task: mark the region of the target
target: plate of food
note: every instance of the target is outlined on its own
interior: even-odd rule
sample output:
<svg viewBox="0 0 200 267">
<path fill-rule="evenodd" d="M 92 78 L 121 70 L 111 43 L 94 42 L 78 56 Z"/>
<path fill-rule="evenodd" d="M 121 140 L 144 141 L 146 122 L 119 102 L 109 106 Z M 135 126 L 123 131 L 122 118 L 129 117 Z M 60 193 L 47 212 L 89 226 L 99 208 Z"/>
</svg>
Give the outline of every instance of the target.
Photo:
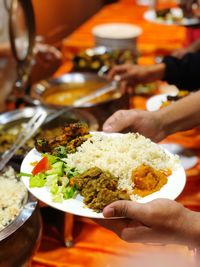
<svg viewBox="0 0 200 267">
<path fill-rule="evenodd" d="M 174 24 L 182 26 L 191 26 L 198 25 L 200 22 L 199 18 L 195 17 L 188 18 L 184 16 L 183 10 L 182 9 L 178 7 L 173 7 L 175 8 L 169 8 L 157 10 L 149 10 L 144 13 L 144 17 L 147 21 L 160 24 L 170 25 L 174 25 Z"/>
<path fill-rule="evenodd" d="M 148 99 L 146 103 L 146 109 L 149 111 L 155 111 L 165 107 L 189 95 L 189 92 L 187 91 L 178 91 L 178 93 L 174 92 L 172 92 L 169 94 L 161 94 L 153 96 Z"/>
<path fill-rule="evenodd" d="M 186 179 L 185 172 L 180 163 L 178 156 L 172 154 L 143 136 L 136 133 L 118 134 L 120 133 L 89 132 L 87 126 L 80 124 L 71 124 L 63 127 L 63 134 L 49 139 L 44 138 L 36 140 L 35 148 L 30 151 L 24 159 L 21 166 L 21 179 L 29 191 L 37 198 L 50 206 L 63 211 L 77 215 L 93 218 L 104 218 L 102 212 L 103 208 L 110 203 L 117 200 L 130 200 L 144 203 L 157 198 L 162 198 L 175 199 L 182 191 L 185 185 Z"/>
</svg>

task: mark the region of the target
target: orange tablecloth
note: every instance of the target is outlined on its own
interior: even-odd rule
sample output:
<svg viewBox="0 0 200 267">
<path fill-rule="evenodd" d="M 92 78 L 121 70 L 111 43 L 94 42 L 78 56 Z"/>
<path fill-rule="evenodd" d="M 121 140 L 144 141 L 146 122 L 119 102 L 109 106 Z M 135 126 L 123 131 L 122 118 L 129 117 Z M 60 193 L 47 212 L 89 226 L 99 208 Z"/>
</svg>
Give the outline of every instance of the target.
<svg viewBox="0 0 200 267">
<path fill-rule="evenodd" d="M 114 266 L 118 267 L 125 266 L 133 266 L 138 255 L 145 257 L 153 251 L 163 251 L 163 247 L 157 247 L 138 244 L 129 244 L 122 241 L 112 233 L 94 224 L 81 222 L 78 220 L 75 227 L 75 244 L 73 248 L 67 249 L 62 246 L 58 232 L 52 225 L 45 225 L 45 230 L 41 246 L 38 252 L 35 256 L 32 267 L 69 267 L 73 266 L 80 267 L 99 267 Z M 143 33 L 138 42 L 138 47 L 142 56 L 140 60 L 140 64 L 148 64 L 154 62 L 154 56 L 166 54 L 181 47 L 184 43 L 185 37 L 185 28 L 174 26 L 164 26 L 152 24 L 144 21 L 143 14 L 146 8 L 134 5 L 134 0 L 124 0 L 119 3 L 107 6 L 98 13 L 63 41 L 63 52 L 65 61 L 56 74 L 57 76 L 71 70 L 72 65 L 70 60 L 72 56 L 76 52 L 94 45 L 94 41 L 91 34 L 91 30 L 95 25 L 108 22 L 124 22 L 137 24 L 142 27 Z M 196 210 L 200 210 L 200 194 L 198 189 L 200 185 L 200 162 L 194 168 L 188 171 L 187 184 L 184 191 L 181 195 L 178 200 L 188 207 Z M 189 147 L 197 149 L 197 152 L 200 156 L 200 151 L 196 148 L 200 148 L 200 139 L 198 130 L 193 130 L 185 134 L 178 133 L 166 140 L 171 142 L 175 141 Z M 175 251 L 185 256 L 186 255 L 189 260 L 191 255 L 186 247 L 178 246 L 169 246 L 164 248 L 167 252 Z M 132 104 L 136 108 L 145 108 L 145 103 L 146 99 L 142 97 L 135 97 Z"/>
<path fill-rule="evenodd" d="M 65 72 L 69 71 L 72 66 L 70 61 L 73 55 L 79 51 L 95 45 L 93 37 L 91 33 L 93 27 L 99 24 L 113 22 L 132 23 L 142 27 L 143 33 L 138 41 L 138 49 L 141 55 L 140 62 L 145 64 L 154 63 L 154 55 L 163 55 L 171 53 L 172 51 L 182 47 L 185 41 L 185 28 L 177 26 L 170 26 L 155 24 L 148 22 L 143 19 L 143 15 L 147 8 L 142 6 L 138 6 L 134 4 L 134 1 L 122 1 L 119 3 L 110 5 L 105 7 L 80 27 L 73 33 L 65 39 L 63 41 L 62 50 L 64 57 L 64 63 L 55 75 L 59 75 Z"/>
</svg>

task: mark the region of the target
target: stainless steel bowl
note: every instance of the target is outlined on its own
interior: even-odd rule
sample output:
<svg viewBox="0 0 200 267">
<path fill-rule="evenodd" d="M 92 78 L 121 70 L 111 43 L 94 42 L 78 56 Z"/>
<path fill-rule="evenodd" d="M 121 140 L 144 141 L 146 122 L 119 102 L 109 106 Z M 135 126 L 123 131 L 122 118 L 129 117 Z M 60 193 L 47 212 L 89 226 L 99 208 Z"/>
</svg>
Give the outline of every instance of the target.
<svg viewBox="0 0 200 267">
<path fill-rule="evenodd" d="M 25 205 L 18 217 L 8 226 L 0 232 L 0 266 L 5 267 L 9 266 L 10 267 L 16 267 L 29 266 L 32 257 L 38 248 L 41 240 L 42 232 L 42 225 L 40 213 L 35 201 L 30 197 L 28 201 Z"/>
<path fill-rule="evenodd" d="M 22 209 L 18 216 L 6 227 L 2 230 L 0 232 L 0 242 L 5 239 L 13 233 L 25 223 L 30 217 L 35 209 L 37 205 L 37 202 L 35 198 L 31 195 L 27 195 L 24 199 L 24 203 L 22 203 L 23 208 Z"/>
<path fill-rule="evenodd" d="M 69 94 L 73 95 L 78 88 L 82 89 L 85 85 L 89 87 L 92 83 L 94 88 L 91 89 L 91 92 L 100 88 L 108 84 L 108 81 L 102 77 L 100 77 L 96 74 L 90 73 L 68 73 L 57 78 L 53 78 L 48 80 L 44 80 L 32 86 L 31 90 L 30 95 L 25 97 L 26 101 L 33 104 L 38 105 L 43 105 L 49 108 L 62 108 L 68 106 L 73 106 L 73 103 L 68 105 L 66 104 L 54 104 L 48 103 L 44 99 L 46 95 L 49 95 L 60 90 L 65 94 Z M 118 99 L 121 97 L 121 93 L 119 91 L 115 91 L 108 95 L 106 99 L 101 100 L 94 103 L 91 103 L 79 106 L 83 108 L 88 107 L 92 107 Z M 84 92 L 82 96 L 85 96 Z"/>
<path fill-rule="evenodd" d="M 28 194 L 28 197 L 24 199 L 24 203 L 21 211 L 17 217 L 6 227 L 0 231 L 0 266 L 7 267 L 15 267 L 28 266 L 31 260 L 32 255 L 33 255 L 39 246 L 41 238 L 42 226 L 40 214 L 39 210 L 37 206 L 37 202 L 32 195 Z"/>
<path fill-rule="evenodd" d="M 8 149 L 10 144 L 3 146 L 3 142 L 8 142 L 6 135 L 6 133 L 13 135 L 17 134 L 21 130 L 21 126 L 35 114 L 37 107 L 27 107 L 25 108 L 4 113 L 0 117 L 0 131 L 1 137 L 0 139 L 1 153 L 5 152 L 5 149 Z M 99 129 L 99 124 L 95 118 L 89 111 L 73 109 L 69 111 L 64 113 L 55 119 L 49 122 L 44 123 L 41 127 L 41 130 L 52 130 L 56 128 L 62 127 L 64 125 L 68 123 L 81 121 L 87 123 L 91 131 L 95 131 Z M 20 149 L 20 153 L 16 153 L 10 161 L 10 165 L 14 167 L 15 169 L 18 168 L 21 161 L 26 153 L 34 146 L 34 141 L 30 140 Z"/>
<path fill-rule="evenodd" d="M 46 127 L 55 125 L 56 124 L 60 124 L 60 126 L 62 126 L 64 122 L 65 123 L 72 120 L 83 121 L 87 123 L 90 129 L 90 130 L 95 131 L 98 129 L 98 124 L 96 119 L 93 115 L 88 112 L 83 110 L 73 109 L 68 111 L 67 111 L 60 116 L 54 120 L 47 124 L 43 123 L 45 124 L 41 127 L 47 128 Z M 37 107 L 26 107 L 26 108 L 14 110 L 14 111 L 7 112 L 0 115 L 0 130 L 3 129 L 7 129 L 11 127 L 20 123 L 26 122 L 29 119 L 35 114 Z"/>
</svg>

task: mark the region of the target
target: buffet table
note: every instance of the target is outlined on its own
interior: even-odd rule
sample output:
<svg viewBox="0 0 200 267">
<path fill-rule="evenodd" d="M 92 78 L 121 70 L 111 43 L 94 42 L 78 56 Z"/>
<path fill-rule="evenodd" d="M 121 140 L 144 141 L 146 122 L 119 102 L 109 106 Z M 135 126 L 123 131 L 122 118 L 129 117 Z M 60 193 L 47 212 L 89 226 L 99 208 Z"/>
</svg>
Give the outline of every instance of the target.
<svg viewBox="0 0 200 267">
<path fill-rule="evenodd" d="M 45 228 L 42 244 L 40 249 L 34 258 L 33 267 L 60 266 L 85 266 L 89 267 L 98 266 L 125 266 L 124 262 L 128 259 L 127 266 L 133 266 L 134 260 L 134 255 L 142 255 L 149 254 L 154 251 L 161 251 L 164 249 L 158 246 L 137 244 L 129 244 L 122 241 L 112 233 L 104 229 L 88 220 L 76 218 L 74 230 L 74 246 L 69 249 L 63 247 L 60 240 L 60 236 L 57 230 L 47 224 Z M 140 53 L 139 64 L 150 64 L 154 62 L 156 56 L 162 56 L 168 54 L 184 45 L 185 37 L 185 29 L 182 27 L 157 25 L 147 22 L 143 18 L 143 14 L 146 8 L 134 4 L 134 1 L 126 0 L 105 7 L 68 37 L 63 40 L 62 50 L 64 57 L 64 61 L 62 65 L 54 75 L 57 76 L 70 71 L 72 67 L 71 59 L 73 55 L 81 50 L 94 46 L 94 41 L 91 33 L 91 29 L 98 24 L 110 22 L 121 22 L 137 24 L 143 29 L 143 33 L 138 42 L 138 49 Z M 187 171 L 187 184 L 184 191 L 178 199 L 184 205 L 194 210 L 200 210 L 200 195 L 199 191 L 200 181 L 200 160 L 195 167 Z M 178 133 L 168 138 L 164 142 L 174 142 L 194 150 L 196 154 L 200 156 L 200 129 L 194 129 L 183 133 Z M 192 259 L 192 253 L 187 247 L 170 245 L 165 247 L 167 252 L 177 251 L 177 255 L 182 255 L 188 259 Z M 147 98 L 140 96 L 136 96 L 131 99 L 131 107 L 134 108 L 144 109 Z M 130 258 L 132 263 L 130 265 Z"/>
<path fill-rule="evenodd" d="M 60 69 L 57 71 L 56 75 L 59 75 L 65 72 L 70 70 L 72 66 L 70 61 L 73 55 L 81 50 L 94 46 L 94 40 L 91 31 L 93 27 L 99 24 L 116 22 L 121 23 L 130 23 L 135 24 L 141 27 L 143 31 L 143 33 L 138 41 L 138 49 L 141 55 L 138 63 L 145 64 L 150 64 L 154 62 L 155 56 L 163 55 L 168 54 L 175 50 L 180 48 L 184 45 L 185 41 L 185 36 L 186 32 L 184 27 L 174 26 L 170 26 L 155 24 L 145 21 L 143 17 L 144 12 L 148 9 L 146 8 L 148 7 L 138 6 L 132 1 L 121 1 L 121 2 L 107 6 L 103 8 L 95 15 L 64 40 L 63 39 L 62 50 L 64 57 L 64 62 Z"/>
</svg>

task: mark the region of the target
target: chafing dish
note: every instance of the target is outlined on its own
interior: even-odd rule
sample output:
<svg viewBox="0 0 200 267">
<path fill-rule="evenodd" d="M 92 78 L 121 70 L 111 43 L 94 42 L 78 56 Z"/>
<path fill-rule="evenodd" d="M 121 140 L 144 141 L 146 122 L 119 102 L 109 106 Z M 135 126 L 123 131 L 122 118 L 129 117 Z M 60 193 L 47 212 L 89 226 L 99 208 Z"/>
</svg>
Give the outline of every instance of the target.
<svg viewBox="0 0 200 267">
<path fill-rule="evenodd" d="M 73 70 L 76 71 L 80 71 L 97 72 L 101 70 L 101 69 L 105 67 L 108 69 L 117 64 L 134 63 L 136 63 L 137 59 L 137 55 L 138 56 L 136 52 L 129 49 L 111 49 L 107 47 L 103 46 L 99 46 L 97 47 L 89 48 L 80 52 L 74 56 L 73 61 Z"/>
<path fill-rule="evenodd" d="M 13 143 L 15 141 L 15 137 L 21 130 L 23 126 L 24 128 L 24 123 L 28 120 L 35 114 L 37 107 L 27 107 L 22 109 L 16 110 L 9 112 L 0 115 L 0 153 L 4 153 Z M 86 111 L 82 110 L 73 109 L 65 112 L 55 119 L 49 122 L 44 123 L 41 129 L 46 134 L 54 131 L 67 123 L 81 121 L 86 122 L 89 126 L 90 130 L 95 131 L 98 129 L 98 125 L 97 121 L 93 115 Z M 34 139 L 30 139 L 18 152 L 13 158 L 10 163 L 15 166 L 16 161 L 20 161 L 23 157 L 34 145 Z M 40 129 L 39 132 L 40 134 Z"/>
<path fill-rule="evenodd" d="M 57 78 L 53 78 L 48 80 L 44 80 L 31 87 L 30 96 L 26 96 L 27 101 L 37 105 L 41 104 L 51 108 L 62 108 L 68 106 L 73 106 L 73 102 L 82 97 L 108 84 L 108 81 L 104 78 L 100 77 L 96 74 L 88 73 L 68 73 Z M 121 97 L 121 93 L 118 91 L 114 91 L 104 95 L 92 102 L 81 106 L 83 108 L 88 107 L 92 107 L 118 99 Z"/>
</svg>

